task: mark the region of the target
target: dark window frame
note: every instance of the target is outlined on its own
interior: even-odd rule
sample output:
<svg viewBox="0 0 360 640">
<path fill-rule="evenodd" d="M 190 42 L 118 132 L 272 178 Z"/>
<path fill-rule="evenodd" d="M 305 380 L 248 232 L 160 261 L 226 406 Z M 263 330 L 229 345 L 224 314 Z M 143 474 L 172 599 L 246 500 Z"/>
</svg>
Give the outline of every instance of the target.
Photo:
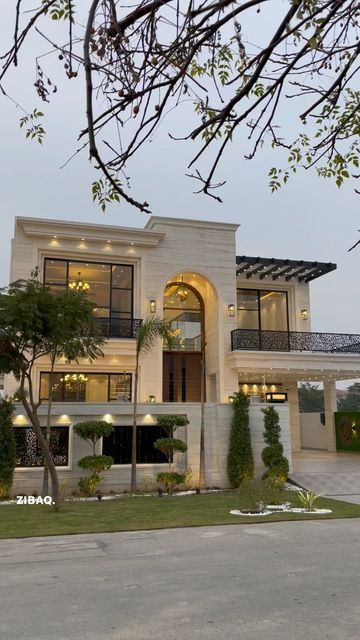
<svg viewBox="0 0 360 640">
<path fill-rule="evenodd" d="M 88 265 L 92 264 L 99 265 L 103 264 L 109 266 L 110 270 L 109 293 L 109 307 L 100 307 L 104 309 L 108 309 L 109 313 L 108 319 L 118 319 L 118 316 L 113 315 L 112 304 L 112 293 L 113 289 L 127 291 L 131 291 L 131 308 L 130 312 L 121 312 L 128 315 L 127 318 L 133 321 L 134 317 L 134 265 L 130 264 L 113 262 L 90 260 L 79 260 L 75 258 L 70 259 L 66 258 L 44 257 L 43 272 L 43 280 L 44 284 L 53 287 L 65 288 L 68 289 L 69 285 L 69 264 L 73 262 L 76 263 Z M 47 262 L 66 262 L 66 275 L 64 284 L 53 283 L 46 280 L 46 266 Z M 125 267 L 131 269 L 131 287 L 129 288 L 119 287 L 113 286 L 113 267 Z"/>
<path fill-rule="evenodd" d="M 76 370 L 78 371 L 57 371 L 53 373 L 64 376 L 70 374 L 75 374 L 94 375 L 99 376 L 99 375 L 108 377 L 107 384 L 107 399 L 102 402 L 115 403 L 120 401 L 110 399 L 110 376 L 123 376 L 124 372 L 111 372 L 109 373 L 93 371 L 89 372 Z M 85 401 L 70 399 L 72 400 L 65 400 L 65 381 L 63 381 L 62 390 L 61 392 L 62 400 L 56 400 L 52 402 L 74 403 L 81 402 L 89 403 L 92 401 Z M 50 377 L 50 371 L 40 371 L 39 386 L 39 400 L 46 402 L 50 398 L 40 398 L 41 388 L 41 378 L 46 375 Z M 130 396 L 129 405 L 132 401 L 133 383 L 133 374 L 131 373 L 125 372 L 125 374 L 130 380 Z M 101 403 L 102 401 L 94 401 L 98 404 Z"/>
<path fill-rule="evenodd" d="M 113 434 L 106 438 L 102 438 L 102 455 L 111 455 L 114 459 L 114 466 L 118 467 L 131 466 L 131 447 L 132 425 L 118 425 L 113 425 L 114 429 Z M 154 465 L 164 465 L 168 466 L 168 461 L 165 455 L 153 447 L 149 448 L 147 454 L 142 448 L 142 439 L 143 433 L 147 430 L 149 432 L 158 429 L 158 433 L 154 435 L 153 442 L 162 437 L 167 437 L 166 431 L 157 425 L 145 425 L 141 424 L 137 426 L 137 464 Z M 114 455 L 114 451 L 108 445 L 112 439 L 112 446 L 117 445 L 114 441 L 116 434 L 116 430 L 125 429 L 127 432 L 124 439 L 127 446 L 127 450 L 123 454 L 126 460 L 125 462 L 117 462 L 115 461 L 118 456 Z M 153 461 L 149 460 L 144 461 L 144 457 L 148 457 L 149 453 L 154 457 Z M 143 436 L 143 441 L 147 444 L 145 439 Z"/>
<path fill-rule="evenodd" d="M 265 289 L 263 288 L 259 289 L 252 287 L 237 287 L 237 292 L 241 291 L 246 292 L 252 291 L 257 293 L 257 304 L 258 306 L 257 310 L 258 320 L 258 328 L 253 330 L 259 332 L 263 331 L 261 324 L 261 302 L 260 295 L 262 292 L 273 293 L 280 293 L 285 294 L 286 300 L 286 316 L 287 328 L 285 331 L 290 332 L 289 315 L 289 293 L 287 290 L 269 289 Z M 237 311 L 242 311 L 238 305 L 238 295 L 237 298 Z"/>
</svg>

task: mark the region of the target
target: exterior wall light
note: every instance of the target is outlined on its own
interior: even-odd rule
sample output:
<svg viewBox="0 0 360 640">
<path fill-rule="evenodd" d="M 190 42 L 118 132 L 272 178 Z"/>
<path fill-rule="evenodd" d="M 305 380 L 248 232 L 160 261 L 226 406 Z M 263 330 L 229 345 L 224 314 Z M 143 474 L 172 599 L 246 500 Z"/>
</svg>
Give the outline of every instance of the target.
<svg viewBox="0 0 360 640">
<path fill-rule="evenodd" d="M 151 313 L 155 313 L 156 311 L 156 300 L 154 299 L 150 299 L 149 302 L 149 312 Z"/>
<path fill-rule="evenodd" d="M 156 396 L 154 395 L 149 395 L 148 398 L 148 402 L 152 404 L 156 402 Z"/>
<path fill-rule="evenodd" d="M 235 317 L 235 305 L 233 304 L 228 304 L 228 308 L 227 306 L 228 312 L 228 316 L 231 317 Z"/>
<path fill-rule="evenodd" d="M 230 403 L 234 403 L 235 398 L 234 397 L 233 395 L 229 396 L 228 397 L 228 402 Z"/>
<path fill-rule="evenodd" d="M 300 314 L 300 316 L 302 320 L 308 320 L 309 316 L 309 313 L 307 309 L 301 309 Z"/>
</svg>

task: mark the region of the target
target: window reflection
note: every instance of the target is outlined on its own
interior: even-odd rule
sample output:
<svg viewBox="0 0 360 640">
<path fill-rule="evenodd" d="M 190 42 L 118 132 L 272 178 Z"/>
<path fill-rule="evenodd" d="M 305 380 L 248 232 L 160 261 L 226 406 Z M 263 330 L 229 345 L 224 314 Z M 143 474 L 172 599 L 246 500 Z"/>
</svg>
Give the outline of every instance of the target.
<svg viewBox="0 0 360 640">
<path fill-rule="evenodd" d="M 70 372 L 66 373 L 53 373 L 52 396 L 53 402 L 109 402 L 113 401 L 120 402 L 131 402 L 131 396 L 132 375 L 129 373 L 107 374 L 101 373 L 89 373 Z M 40 378 L 40 400 L 49 400 L 50 373 L 46 372 L 42 372 Z"/>
<path fill-rule="evenodd" d="M 126 318 L 131 319 L 133 314 L 133 267 L 129 265 L 76 261 L 45 258 L 44 281 L 54 293 L 62 293 L 68 288 L 86 291 L 89 300 L 95 304 L 94 314 L 98 317 L 105 318 Z"/>
<path fill-rule="evenodd" d="M 280 291 L 237 289 L 237 321 L 239 329 L 270 331 L 288 331 L 288 310 L 287 293 Z"/>
</svg>

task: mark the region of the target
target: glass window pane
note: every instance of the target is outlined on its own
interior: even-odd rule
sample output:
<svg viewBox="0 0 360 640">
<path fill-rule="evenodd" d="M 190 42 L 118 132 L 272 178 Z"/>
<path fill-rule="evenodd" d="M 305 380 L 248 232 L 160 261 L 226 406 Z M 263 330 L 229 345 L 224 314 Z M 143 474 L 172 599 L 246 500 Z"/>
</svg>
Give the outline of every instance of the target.
<svg viewBox="0 0 360 640">
<path fill-rule="evenodd" d="M 61 284 L 66 285 L 67 261 L 45 259 L 45 265 L 44 282 L 47 284 Z"/>
<path fill-rule="evenodd" d="M 131 402 L 131 374 L 121 374 L 117 375 L 110 375 L 110 401 L 127 402 Z"/>
<path fill-rule="evenodd" d="M 80 286 L 85 287 L 90 300 L 99 307 L 109 307 L 110 301 L 110 265 L 99 263 L 83 263 L 70 261 L 69 264 L 69 287 L 75 288 Z"/>
<path fill-rule="evenodd" d="M 64 402 L 85 402 L 86 393 L 85 395 L 86 388 L 87 374 L 69 373 L 68 374 L 64 374 L 62 379 L 64 384 Z"/>
<path fill-rule="evenodd" d="M 84 374 L 86 378 L 85 383 L 85 402 L 107 402 L 108 398 L 108 376 L 101 374 Z"/>
<path fill-rule="evenodd" d="M 63 385 L 62 380 L 63 374 L 57 373 L 53 373 L 52 396 L 52 402 L 60 402 L 63 400 L 62 389 Z M 49 395 L 50 373 L 41 373 L 40 380 L 40 400 L 49 400 Z"/>
<path fill-rule="evenodd" d="M 131 290 L 122 290 L 112 289 L 112 300 L 111 315 L 117 317 L 128 317 L 128 314 L 131 314 L 132 306 L 132 295 Z M 120 315 L 122 314 L 127 314 L 124 316 Z"/>
<path fill-rule="evenodd" d="M 273 291 L 260 291 L 260 298 L 261 320 L 261 329 L 264 331 L 268 330 L 283 331 L 288 331 L 287 312 L 287 297 L 285 292 Z"/>
<path fill-rule="evenodd" d="M 258 290 L 237 289 L 237 323 L 239 329 L 250 329 L 259 330 L 258 298 Z"/>
<path fill-rule="evenodd" d="M 113 433 L 109 436 L 103 438 L 103 442 L 102 451 L 103 455 L 108 455 L 112 457 L 114 461 L 114 464 L 130 464 L 131 462 L 132 427 L 133 426 L 123 426 L 119 427 L 115 427 Z"/>
<path fill-rule="evenodd" d="M 123 265 L 112 265 L 112 286 L 117 288 L 132 289 L 132 267 Z"/>
</svg>

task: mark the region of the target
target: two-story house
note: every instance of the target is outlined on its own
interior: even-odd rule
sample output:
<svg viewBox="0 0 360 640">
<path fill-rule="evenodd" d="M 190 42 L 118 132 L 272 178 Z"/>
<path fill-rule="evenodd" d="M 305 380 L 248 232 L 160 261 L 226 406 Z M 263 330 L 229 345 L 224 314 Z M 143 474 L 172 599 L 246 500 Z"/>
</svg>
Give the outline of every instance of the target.
<svg viewBox="0 0 360 640">
<path fill-rule="evenodd" d="M 139 386 L 138 449 L 139 476 L 153 476 L 163 468 L 164 461 L 152 445 L 160 433 L 156 423 L 158 414 L 185 413 L 190 423 L 177 434 L 188 442 L 188 452 L 179 464 L 192 470 L 196 480 L 199 464 L 201 347 L 205 344 L 206 389 L 205 430 L 206 485 L 226 487 L 226 459 L 232 411 L 231 396 L 240 388 L 251 395 L 250 420 L 256 469 L 261 470 L 261 460 L 264 401 L 276 403 L 280 415 L 285 453 L 291 461 L 291 452 L 300 451 L 300 431 L 297 381 L 312 380 L 324 382 L 327 441 L 328 450 L 335 450 L 333 413 L 336 409 L 335 380 L 358 377 L 360 366 L 360 336 L 312 333 L 308 283 L 336 268 L 335 264 L 236 255 L 235 235 L 239 225 L 157 217 L 151 217 L 143 230 L 139 229 L 20 217 L 16 219 L 11 262 L 11 281 L 28 277 L 35 266 L 39 267 L 44 281 L 54 292 L 81 285 L 96 306 L 95 311 L 105 336 L 104 357 L 95 361 L 69 365 L 64 361 L 57 362 L 53 390 L 53 452 L 62 480 L 74 490 L 81 474 L 76 462 L 88 448 L 73 434 L 72 425 L 88 418 L 106 419 L 114 425 L 114 434 L 100 443 L 98 450 L 113 456 L 115 464 L 107 474 L 103 489 L 128 489 L 130 478 L 132 405 L 136 331 L 142 319 L 154 313 L 167 320 L 180 336 L 178 349 L 170 352 L 161 342 L 141 357 Z M 14 422 L 19 454 L 15 490 L 39 490 L 41 486 L 41 456 L 22 409 L 19 404 Z M 49 390 L 49 362 L 45 359 L 36 365 L 33 382 L 41 403 L 40 411 L 44 424 Z M 6 378 L 6 392 L 11 393 L 17 385 L 10 375 Z"/>
</svg>

